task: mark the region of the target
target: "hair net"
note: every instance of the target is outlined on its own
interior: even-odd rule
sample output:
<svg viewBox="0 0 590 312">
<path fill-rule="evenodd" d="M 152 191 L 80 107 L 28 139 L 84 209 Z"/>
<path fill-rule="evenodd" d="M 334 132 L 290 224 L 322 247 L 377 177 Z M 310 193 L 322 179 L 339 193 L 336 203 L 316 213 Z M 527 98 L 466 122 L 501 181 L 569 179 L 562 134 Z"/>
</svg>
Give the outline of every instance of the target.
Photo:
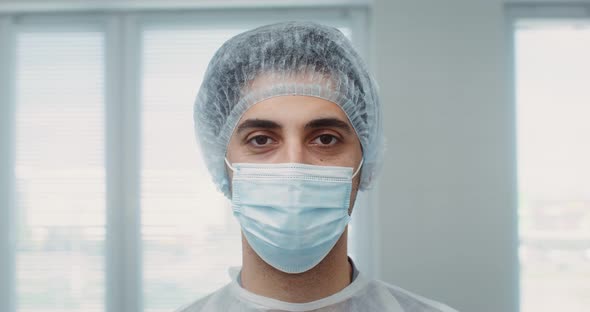
<svg viewBox="0 0 590 312">
<path fill-rule="evenodd" d="M 368 188 L 378 170 L 383 149 L 383 138 L 377 84 L 368 72 L 367 67 L 350 42 L 338 29 L 310 22 L 283 22 L 259 27 L 239 34 L 226 41 L 215 53 L 208 66 L 194 105 L 195 130 L 205 162 L 217 187 L 229 198 L 229 180 L 224 163 L 227 146 L 235 128 L 243 113 L 255 104 L 269 98 L 284 95 L 301 95 L 317 97 L 333 102 L 343 108 L 361 143 L 364 160 L 361 176 L 360 191 Z"/>
</svg>

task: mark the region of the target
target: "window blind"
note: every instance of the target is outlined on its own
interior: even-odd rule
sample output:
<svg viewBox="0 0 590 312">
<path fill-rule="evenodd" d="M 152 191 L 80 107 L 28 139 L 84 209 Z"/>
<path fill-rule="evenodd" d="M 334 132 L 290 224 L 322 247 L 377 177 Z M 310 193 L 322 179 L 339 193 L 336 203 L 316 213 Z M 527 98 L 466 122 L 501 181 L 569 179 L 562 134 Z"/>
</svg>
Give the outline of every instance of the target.
<svg viewBox="0 0 590 312">
<path fill-rule="evenodd" d="M 523 25 L 515 30 L 515 53 L 516 67 L 519 213 L 521 282 L 521 308 L 523 312 L 545 312 L 558 310 L 576 312 L 586 311 L 590 303 L 590 190 L 590 124 L 587 119 L 590 114 L 590 91 L 590 19 L 562 19 L 558 20 L 537 20 L 534 24 L 523 20 Z"/>
<path fill-rule="evenodd" d="M 197 146 L 193 128 L 193 104 L 201 81 L 209 61 L 218 47 L 229 38 L 249 28 L 217 28 L 199 26 L 154 24 L 145 28 L 142 33 L 142 145 L 141 196 L 145 302 L 146 312 L 170 311 L 207 294 L 229 282 L 228 267 L 241 265 L 241 243 L 239 227 L 224 196 L 215 189 Z M 343 32 L 350 35 L 349 29 L 342 28 Z"/>
<path fill-rule="evenodd" d="M 161 25 L 148 27 L 142 32 L 142 99 L 141 196 L 144 273 L 145 309 L 150 312 L 170 311 L 224 285 L 227 267 L 241 264 L 239 229 L 222 194 L 216 191 L 196 145 L 192 114 L 194 99 L 207 65 L 215 50 L 226 40 L 243 30 Z"/>
<path fill-rule="evenodd" d="M 31 31 L 23 30 L 16 35 L 16 155 L 15 159 L 17 240 L 16 261 L 17 311 L 45 312 L 62 311 L 103 311 L 103 267 L 105 212 L 105 200 L 103 88 L 103 33 L 96 31 Z"/>
</svg>

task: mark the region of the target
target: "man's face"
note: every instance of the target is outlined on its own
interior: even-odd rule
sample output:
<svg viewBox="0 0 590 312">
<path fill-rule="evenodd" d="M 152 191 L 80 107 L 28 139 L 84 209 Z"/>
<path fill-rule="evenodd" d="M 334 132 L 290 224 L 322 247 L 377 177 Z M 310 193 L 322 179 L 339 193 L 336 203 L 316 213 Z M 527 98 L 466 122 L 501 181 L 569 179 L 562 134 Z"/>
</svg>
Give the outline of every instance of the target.
<svg viewBox="0 0 590 312">
<path fill-rule="evenodd" d="M 346 115 L 338 105 L 323 99 L 307 96 L 278 96 L 257 103 L 244 113 L 236 127 L 228 145 L 226 157 L 230 163 L 299 163 L 316 165 L 352 167 L 355 171 L 360 163 L 362 156 L 361 144 Z M 355 176 L 353 181 L 349 211 L 350 215 L 356 197 L 361 173 Z M 227 170 L 231 180 L 232 176 L 231 170 Z"/>
</svg>

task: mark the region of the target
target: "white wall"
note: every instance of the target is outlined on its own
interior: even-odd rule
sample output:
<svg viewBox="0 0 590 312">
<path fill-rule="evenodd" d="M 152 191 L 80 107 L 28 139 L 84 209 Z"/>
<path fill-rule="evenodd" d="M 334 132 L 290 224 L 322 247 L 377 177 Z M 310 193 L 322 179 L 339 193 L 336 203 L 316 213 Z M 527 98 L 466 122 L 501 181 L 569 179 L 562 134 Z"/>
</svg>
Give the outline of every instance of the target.
<svg viewBox="0 0 590 312">
<path fill-rule="evenodd" d="M 518 311 L 518 270 L 516 250 L 516 198 L 514 128 L 514 109 L 511 96 L 510 49 L 504 17 L 503 0 L 408 1 L 396 0 L 376 0 L 373 7 L 374 49 L 374 67 L 380 83 L 388 148 L 387 159 L 381 176 L 378 199 L 382 255 L 380 271 L 382 279 L 428 297 L 443 301 L 461 311 L 496 312 Z"/>
</svg>

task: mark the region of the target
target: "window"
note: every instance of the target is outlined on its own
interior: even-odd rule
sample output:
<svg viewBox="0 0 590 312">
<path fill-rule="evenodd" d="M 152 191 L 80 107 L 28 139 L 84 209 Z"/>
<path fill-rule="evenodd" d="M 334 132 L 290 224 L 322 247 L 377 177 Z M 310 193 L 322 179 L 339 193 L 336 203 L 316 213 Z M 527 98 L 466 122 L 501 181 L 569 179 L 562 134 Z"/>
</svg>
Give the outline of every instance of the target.
<svg viewBox="0 0 590 312">
<path fill-rule="evenodd" d="M 93 30 L 64 31 L 36 29 L 20 29 L 16 37 L 16 155 L 15 159 L 17 244 L 16 249 L 16 271 L 18 290 L 17 307 L 19 311 L 103 311 L 103 277 L 105 218 L 105 192 L 104 141 L 104 90 L 103 86 L 104 38 L 101 32 Z"/>
<path fill-rule="evenodd" d="M 0 156 L 0 184 L 4 185 L 0 198 L 0 216 L 9 216 L 0 225 L 11 225 L 0 230 L 0 272 L 15 272 L 13 277 L 0 281 L 0 312 L 123 311 L 171 312 L 229 282 L 227 267 L 241 265 L 240 231 L 227 201 L 211 182 L 194 137 L 192 106 L 206 67 L 215 50 L 231 36 L 260 25 L 291 19 L 313 20 L 338 27 L 359 46 L 367 42 L 358 35 L 366 31 L 365 9 L 361 8 L 324 7 L 309 9 L 265 9 L 238 12 L 232 9 L 199 11 L 74 13 L 63 15 L 37 13 L 20 16 L 0 16 L 0 65 L 13 64 L 0 74 L 0 90 L 10 90 L 0 95 L 0 122 L 8 121 L 1 127 L 0 150 L 9 157 Z"/>
<path fill-rule="evenodd" d="M 142 142 L 141 195 L 145 304 L 146 311 L 160 312 L 169 311 L 182 302 L 190 302 L 215 290 L 228 282 L 228 266 L 241 266 L 241 245 L 239 225 L 232 214 L 229 203 L 222 194 L 216 191 L 199 152 L 195 150 L 195 140 L 192 116 L 192 104 L 209 60 L 217 49 L 230 37 L 248 29 L 248 27 L 214 27 L 187 22 L 170 25 L 164 22 L 145 23 L 141 34 L 142 57 L 141 67 L 143 71 L 141 99 L 142 107 Z M 344 33 L 349 33 L 348 28 L 342 28 Z"/>
<path fill-rule="evenodd" d="M 192 104 L 209 60 L 217 48 L 226 40 L 245 29 L 227 29 L 186 25 L 172 26 L 158 24 L 146 26 L 142 32 L 142 138 L 141 200 L 142 214 L 142 231 L 144 254 L 144 270 L 145 306 L 147 311 L 169 311 L 180 302 L 189 302 L 212 291 L 226 283 L 225 277 L 228 266 L 239 266 L 241 262 L 241 248 L 239 226 L 233 217 L 226 198 L 215 189 L 199 152 L 195 150 L 195 137 L 192 118 Z"/>
<path fill-rule="evenodd" d="M 587 311 L 590 302 L 590 204 L 590 111 L 590 19 L 523 19 L 516 24 L 515 36 L 518 156 L 521 286 L 521 311 L 528 312 L 568 311 L 573 312 Z"/>
</svg>

